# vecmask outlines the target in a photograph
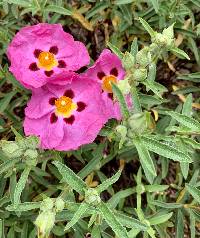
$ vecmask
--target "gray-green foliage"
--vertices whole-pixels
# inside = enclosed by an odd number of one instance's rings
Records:
[[[87,233],[96,238],[120,237],[159,237],[163,238],[188,236],[192,238],[200,236],[197,225],[200,221],[199,206],[200,201],[199,160],[200,139],[199,108],[199,72],[200,59],[197,38],[199,34],[198,14],[200,6],[200,0],[165,1],[159,0],[142,1],[136,0],[94,1],[86,0],[71,4],[67,1],[17,0],[1,0],[0,5],[0,130],[3,138],[0,143],[0,237],[32,238],[37,237],[48,237],[51,233],[56,237],[84,237]],[[103,139],[72,152],[45,151],[38,149],[38,138],[22,136],[22,115],[17,111],[27,103],[31,93],[18,83],[8,70],[8,63],[5,53],[8,45],[17,30],[26,25],[38,22],[60,23],[70,29],[81,41],[82,31],[76,35],[76,23],[79,30],[90,29],[91,33],[87,35],[87,45],[90,51],[98,50],[101,45],[98,35],[101,30],[106,37],[107,46],[121,59],[127,74],[125,80],[116,85],[113,84],[114,99],[119,101],[123,118],[121,122],[109,122],[100,133]],[[170,81],[170,73],[165,80],[159,74],[159,70],[165,78],[160,66],[163,62],[162,68],[172,65],[177,70],[174,76],[177,80]],[[126,104],[127,93],[134,101],[132,106]],[[180,86],[178,90],[171,93],[172,84]],[[176,37],[182,37],[181,45],[177,47]],[[184,75],[179,71],[178,67],[183,67]],[[78,19],[74,14],[77,10],[80,15]],[[187,73],[193,63],[192,73]],[[94,47],[93,37],[98,48]],[[13,141],[13,134],[17,137]]]

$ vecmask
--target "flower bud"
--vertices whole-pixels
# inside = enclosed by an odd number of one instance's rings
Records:
[[[51,198],[47,198],[43,200],[41,204],[40,209],[41,210],[45,212],[46,211],[52,210],[54,205],[54,203],[52,199]]]
[[[90,188],[86,191],[85,196],[85,202],[92,205],[96,206],[97,205],[101,202],[101,199],[97,190],[92,188]]]
[[[48,237],[54,225],[55,221],[55,213],[51,211],[43,211],[43,212],[39,214],[35,222],[36,227],[37,225],[38,233],[38,238],[43,238]]]
[[[136,63],[144,67],[146,67],[149,63],[151,60],[150,48],[149,47],[145,47],[139,51],[136,56]]]
[[[132,131],[133,132],[140,133],[144,132],[147,128],[147,124],[145,114],[143,113],[139,113],[132,115],[128,120],[128,122],[129,126]]]
[[[133,68],[135,61],[134,56],[129,53],[130,52],[125,52],[123,59],[122,58],[123,65],[126,70],[129,69]]]
[[[120,148],[121,148],[126,139],[127,132],[127,128],[126,127],[122,125],[118,125],[116,128],[117,135],[118,133],[119,135],[120,140],[119,147]]]
[[[1,143],[2,150],[5,154],[7,156],[10,158],[15,158],[19,157],[23,154],[23,150],[20,148],[16,142],[6,141],[2,140]]]
[[[138,68],[140,69],[135,69],[133,73],[133,76],[134,80],[139,81],[140,81],[144,80],[147,76],[147,70],[144,68]]]
[[[136,188],[136,192],[137,194],[141,194],[145,192],[145,187],[141,184],[139,185],[137,185]]]
[[[65,205],[65,204],[64,200],[60,197],[58,197],[55,202],[55,204],[56,212],[60,212],[64,209]]]
[[[128,78],[123,79],[125,80],[119,80],[118,83],[118,88],[120,89],[124,96],[125,95],[126,95],[130,93],[130,90],[131,88],[128,81]]]

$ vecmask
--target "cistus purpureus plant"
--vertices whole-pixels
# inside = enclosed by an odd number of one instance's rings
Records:
[[[195,71],[199,70],[199,52],[196,39],[199,34],[199,27],[195,22],[198,18],[197,6],[200,7],[198,2],[193,0],[177,2],[173,0],[165,1],[73,1],[69,3],[62,1],[42,1],[4,0],[0,5],[0,77],[0,86],[2,90],[0,101],[0,131],[3,135],[0,144],[0,237],[17,238],[48,238],[52,237],[95,238],[167,238],[200,237],[198,224],[200,220],[199,207],[200,200],[199,179],[199,158],[200,140],[198,72],[182,76],[182,72]]]

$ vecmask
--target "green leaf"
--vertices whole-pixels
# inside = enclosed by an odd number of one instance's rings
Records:
[[[65,231],[68,230],[77,223],[82,216],[84,214],[85,214],[88,209],[89,209],[89,205],[86,203],[82,202],[77,211],[75,212],[73,218],[69,221],[71,222],[68,222],[64,229]]]
[[[193,186],[189,184],[186,184],[187,191],[189,192],[198,203],[200,203],[200,190]]]
[[[182,209],[178,209],[177,219],[176,232],[176,238],[183,238],[184,236],[184,219],[183,214],[181,210]]]
[[[92,8],[91,9],[91,10],[87,12],[86,17],[86,19],[88,19],[95,15],[96,14],[98,14],[110,5],[109,2],[101,1],[103,2],[99,2]]]
[[[8,205],[6,208],[6,210],[10,211],[21,212],[29,211],[35,209],[39,209],[41,205],[41,202],[23,202],[25,203],[20,203],[16,205]]]
[[[117,219],[122,225],[127,227],[128,228],[133,228],[138,229],[144,231],[148,229],[148,226],[145,224],[138,220],[128,216],[120,213],[118,212],[114,212],[114,214],[116,214]]]
[[[12,98],[16,93],[16,91],[12,91],[12,92],[6,94],[0,101],[0,113],[4,112],[4,111],[8,106]]]
[[[117,98],[119,102],[121,111],[122,111],[122,116],[123,114],[124,118],[128,118],[129,116],[129,111],[124,97],[122,93],[116,84],[112,83],[111,82],[112,86],[112,89],[114,94]]]
[[[115,0],[114,4],[119,5],[120,5],[123,4],[121,5],[128,4],[134,2],[134,0]]]
[[[174,47],[169,50],[180,58],[184,58],[183,59],[185,58],[189,60],[190,60],[189,56],[182,50],[176,47]]]
[[[157,13],[158,13],[159,7],[159,5],[158,0],[150,0],[156,12]]]
[[[23,190],[25,186],[28,179],[29,174],[31,169],[32,168],[29,167],[25,168],[21,175],[21,176],[17,184],[16,183],[16,187],[14,191],[14,204],[15,206],[20,203],[20,197]]]
[[[182,114],[187,116],[190,117],[191,117],[192,107],[192,94],[189,94],[186,98],[186,100],[183,105]]]
[[[97,207],[100,211],[102,216],[118,237],[122,238],[129,238],[126,230],[118,220],[116,216],[113,213],[108,207],[105,203],[101,202]]]
[[[139,96],[138,95],[137,88],[135,87],[131,87],[131,93],[133,105],[133,108],[135,113],[139,113],[143,111],[142,110]]]
[[[152,185],[144,185],[145,189],[145,191],[150,192],[160,192],[165,190],[169,188],[169,186],[168,185],[164,185],[154,184]]]
[[[149,172],[153,177],[156,177],[157,174],[156,171],[153,161],[150,156],[149,152],[138,136],[136,139],[135,137],[133,142],[138,152],[138,153],[142,167],[144,170],[144,171],[148,178],[149,176],[148,177]]]
[[[113,53],[117,55],[120,59],[122,59],[124,55],[117,47],[109,42],[107,42],[107,46],[111,49]]]
[[[22,159],[20,158],[13,158],[9,160],[7,160],[3,163],[0,165],[0,175],[5,172],[6,172],[10,169],[18,162]]]
[[[20,0],[8,0],[8,3],[12,4],[10,3],[14,4],[24,7],[30,7],[31,5],[32,4],[28,1]]]
[[[151,151],[164,157],[174,160],[174,161],[185,162],[191,163],[192,161],[192,159],[187,155],[175,148],[171,146],[158,141],[151,138],[145,136],[141,136],[141,139],[146,148]]]
[[[138,45],[137,38],[135,38],[132,43],[131,46],[130,54],[135,58],[137,53],[138,53]]]
[[[121,172],[123,171],[119,170],[117,173],[110,178],[105,180],[105,181],[96,188],[98,192],[99,193],[103,192],[105,190],[110,186],[116,182],[119,178],[121,176]]]
[[[62,15],[72,15],[72,11],[63,7],[56,5],[48,5],[44,10],[48,12],[53,12],[58,13]]]
[[[140,22],[148,33],[150,34],[151,38],[155,37],[156,32],[152,29],[150,25],[143,19],[139,17],[139,20]]]
[[[172,211],[171,213],[163,214],[156,214],[152,217],[147,220],[149,221],[151,225],[157,225],[163,223],[167,221],[172,217],[173,213]]]
[[[181,124],[186,127],[196,132],[200,132],[200,123],[196,120],[185,115],[183,115],[179,113],[170,111],[171,112],[165,112]]]
[[[150,203],[156,206],[168,209],[175,209],[183,207],[183,204],[175,203],[168,203],[157,200],[153,200],[155,201],[150,201]]]
[[[82,195],[84,195],[84,189],[88,189],[87,188],[86,184],[82,181],[80,177],[79,177],[69,168],[65,165],[58,161],[54,161],[53,163],[57,168],[62,176],[64,181],[69,184],[71,188],[75,190]]]

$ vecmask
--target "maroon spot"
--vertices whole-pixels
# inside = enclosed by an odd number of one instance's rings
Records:
[[[42,51],[39,49],[35,49],[34,51],[34,55],[37,59],[39,56],[39,55]]]
[[[66,90],[64,94],[64,96],[68,97],[72,99],[74,98],[74,92],[70,89],[68,90]]]
[[[117,77],[118,76],[118,72],[117,68],[112,68],[110,72],[110,74],[116,76]]]
[[[32,63],[29,65],[29,69],[32,71],[38,71],[39,69],[36,63],[34,63],[36,62]]]
[[[51,48],[50,46],[49,52],[54,54],[55,56],[58,52],[58,47],[56,46],[52,46]]]
[[[113,100],[113,93],[108,93],[108,97],[112,100]]]
[[[50,121],[51,123],[55,123],[58,119],[58,117],[54,114],[56,113],[52,113],[50,117]]]
[[[58,63],[58,68],[65,68],[66,67],[66,63],[62,60],[59,60]]]
[[[58,99],[54,97],[49,99],[49,104],[51,105],[55,105],[55,100]]]
[[[98,71],[97,76],[101,81],[102,79],[105,75],[105,73],[103,72],[99,72]]]
[[[52,70],[50,71],[45,71],[45,75],[48,77],[49,77],[55,72]]]
[[[66,118],[62,119],[66,122],[64,123],[71,124],[72,125],[75,119],[74,115],[72,115],[68,118]]]
[[[78,105],[77,111],[79,112],[83,111],[86,107],[86,104],[83,102],[77,102],[77,107]]]

